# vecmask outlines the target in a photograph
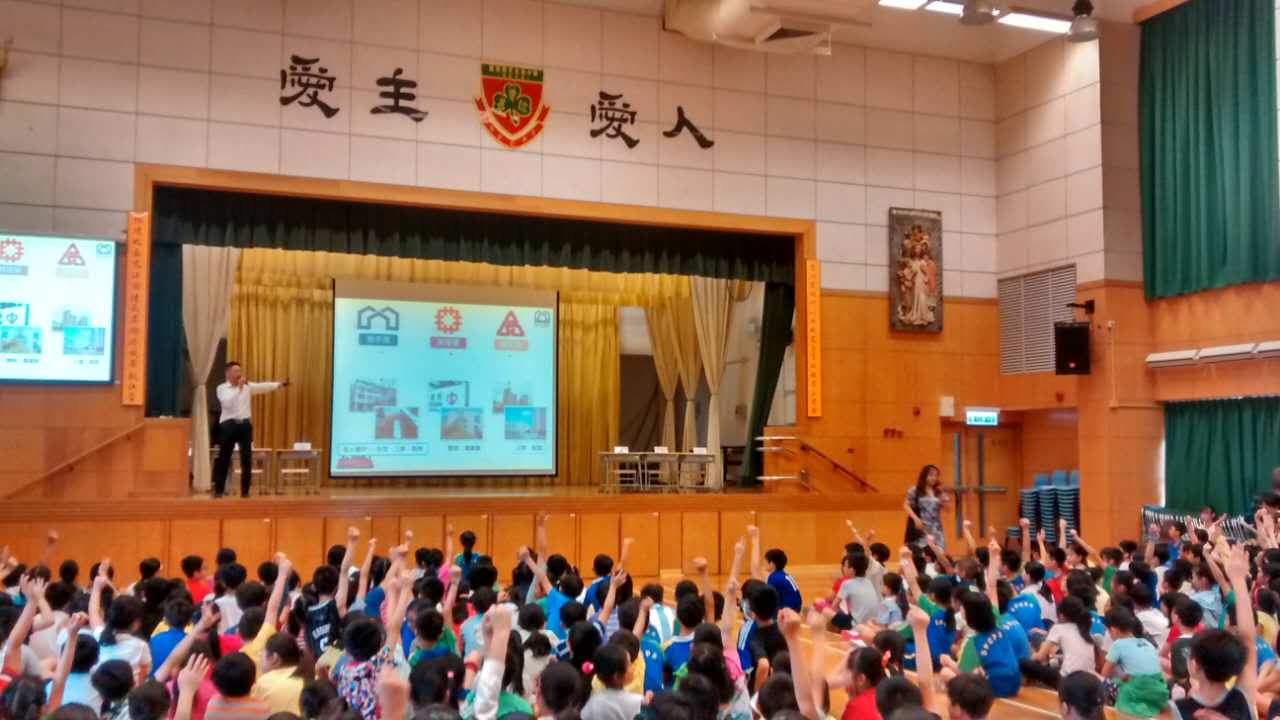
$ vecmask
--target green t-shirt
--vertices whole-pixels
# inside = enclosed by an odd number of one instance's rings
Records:
[[[1118,569],[1114,566],[1108,565],[1104,567],[1102,584],[1105,591],[1109,594],[1112,592],[1112,581]]]
[[[921,594],[916,601],[917,605],[931,617],[936,612],[942,608],[935,603],[925,594]],[[913,631],[909,624],[904,624],[897,632],[904,638],[910,641],[913,637]]]

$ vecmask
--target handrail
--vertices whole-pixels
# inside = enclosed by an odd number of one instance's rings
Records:
[[[143,420],[131,427],[88,449],[42,473],[38,476],[7,491],[5,496],[11,496],[31,486],[45,481],[66,470],[73,469],[75,465],[115,444],[147,426],[147,421]]]
[[[757,442],[761,443],[760,449],[761,453],[774,452],[791,452],[786,448],[776,445],[770,445],[764,444],[773,441],[781,443],[798,442],[801,451],[814,454],[829,463],[832,469],[854,481],[862,492],[878,492],[878,489],[873,486],[852,470],[838,462],[820,449],[810,444],[798,436],[786,435],[763,435],[756,438]]]

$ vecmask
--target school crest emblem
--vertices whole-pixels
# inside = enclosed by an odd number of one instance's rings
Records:
[[[474,99],[485,129],[501,144],[509,148],[521,147],[534,139],[542,130],[550,108],[542,103],[544,70],[507,65],[485,64],[481,66],[482,95]]]

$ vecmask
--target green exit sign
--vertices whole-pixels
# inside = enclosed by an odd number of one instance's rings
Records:
[[[973,426],[996,427],[999,423],[999,409],[993,408],[968,408],[965,413],[966,425]]]

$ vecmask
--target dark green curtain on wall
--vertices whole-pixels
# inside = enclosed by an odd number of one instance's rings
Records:
[[[1165,406],[1165,461],[1166,505],[1171,508],[1193,512],[1209,504],[1218,512],[1244,513],[1249,511],[1257,494],[1271,487],[1271,471],[1280,466],[1280,397],[1259,397],[1170,403]]]
[[[1145,288],[1148,298],[1167,297],[1221,286],[1280,279],[1280,187],[1277,182],[1277,104],[1274,0],[1193,0],[1143,23],[1139,95]]]
[[[494,264],[581,268],[601,271],[679,274],[756,281],[788,286],[794,283],[794,249],[776,236],[449,210],[417,206],[388,205],[204,190],[195,188],[157,187],[154,195],[152,228],[151,313],[148,336],[148,415],[178,415],[184,350],[181,312],[181,244],[341,252],[412,258],[482,262]]]
[[[744,486],[755,484],[763,469],[762,455],[758,450],[756,438],[762,435],[767,422],[787,348],[792,341],[792,329],[795,306],[795,289],[792,284],[766,283],[761,320],[759,361],[749,415],[747,433],[747,447],[740,482]]]

